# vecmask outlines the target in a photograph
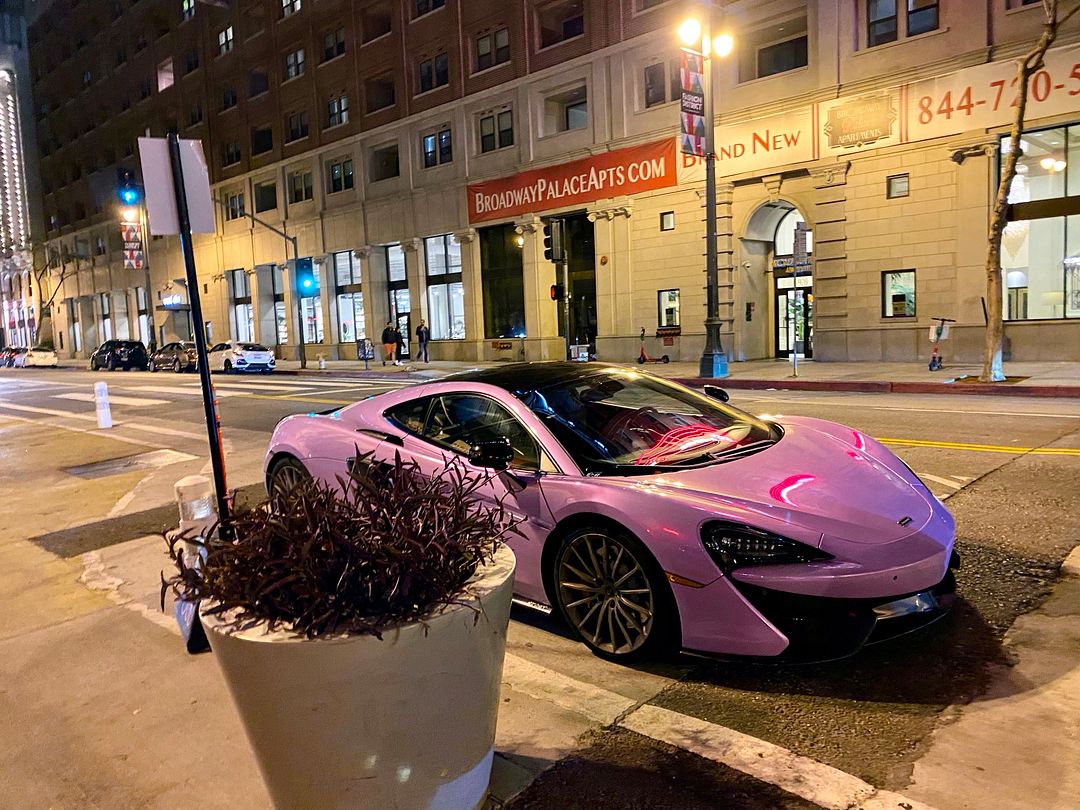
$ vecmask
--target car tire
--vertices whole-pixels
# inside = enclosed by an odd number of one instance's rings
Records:
[[[115,371],[116,367],[115,359],[111,355],[106,361],[106,369],[110,372]]]
[[[179,358],[175,358],[173,364],[173,369],[174,373],[178,374],[182,374],[184,371],[184,367]]]
[[[158,367],[154,361],[148,361],[148,371],[152,373],[156,373],[158,371]]]
[[[276,494],[284,494],[294,487],[301,483],[311,480],[312,476],[300,461],[292,456],[284,456],[273,464],[267,476],[267,492],[272,498]]]
[[[222,370],[224,374],[229,374],[233,373],[233,367],[231,361],[226,358],[223,363]]]
[[[562,538],[552,558],[551,580],[554,606],[575,635],[599,657],[622,662],[661,657],[677,650],[680,639],[678,611],[670,586],[660,566],[643,544],[627,532],[601,524],[577,527]]]
[[[97,369],[97,365],[95,360],[94,357],[91,357],[89,365],[89,369],[92,371],[96,371]]]

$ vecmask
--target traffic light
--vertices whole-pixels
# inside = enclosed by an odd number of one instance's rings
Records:
[[[117,191],[119,199],[124,205],[135,205],[142,201],[142,191],[137,182],[136,174],[133,170],[122,167],[117,168]]]
[[[550,291],[550,296],[552,301],[562,301],[565,297],[565,287],[562,283],[551,284]]]
[[[563,260],[562,237],[562,221],[557,219],[548,221],[543,225],[544,239],[544,256],[546,260],[553,262],[559,262]]]
[[[318,286],[312,258],[308,257],[294,260],[294,271],[298,296],[302,298],[309,297],[313,297],[318,295]]]

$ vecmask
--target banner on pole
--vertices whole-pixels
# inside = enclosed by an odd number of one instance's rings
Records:
[[[122,223],[121,228],[125,269],[142,270],[144,261],[140,223]]]
[[[683,153],[704,157],[706,134],[704,57],[700,54],[683,49],[681,53],[680,68],[681,90],[680,117],[680,148]]]

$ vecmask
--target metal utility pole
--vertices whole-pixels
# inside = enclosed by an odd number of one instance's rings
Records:
[[[716,220],[717,214],[716,189],[715,124],[711,48],[711,3],[705,15],[703,28],[704,56],[704,93],[706,172],[706,255],[707,311],[705,323],[706,335],[705,347],[699,365],[699,376],[709,378],[722,378],[728,376],[728,361],[722,346],[720,333],[717,234]]]
[[[184,182],[179,137],[172,131],[167,138],[175,193],[178,224],[178,234],[184,259],[197,357],[198,368],[203,396],[204,412],[209,442],[209,449],[220,524],[219,535],[224,539],[232,539],[232,531],[221,439],[220,421],[210,374],[204,324],[192,241],[190,216]]]

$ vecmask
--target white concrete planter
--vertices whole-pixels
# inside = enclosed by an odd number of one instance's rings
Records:
[[[503,545],[492,564],[477,572],[469,583],[468,606],[450,606],[428,619],[425,627],[418,622],[385,631],[382,640],[370,635],[308,640],[280,630],[268,634],[263,626],[240,632],[225,629],[219,617],[203,616],[206,632],[244,725],[275,806],[284,810],[330,810],[337,808],[464,810],[481,805],[490,775],[515,561],[513,553]]]

